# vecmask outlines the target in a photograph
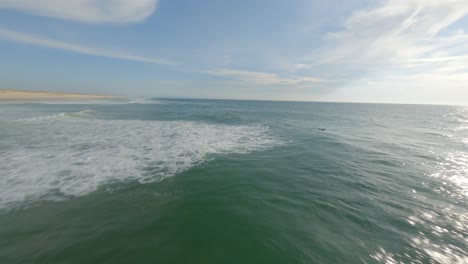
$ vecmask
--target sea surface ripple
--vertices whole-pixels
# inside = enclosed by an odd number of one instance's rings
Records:
[[[210,100],[137,99],[126,102],[40,103],[0,103],[0,263],[468,263],[468,107],[457,106],[400,105]]]

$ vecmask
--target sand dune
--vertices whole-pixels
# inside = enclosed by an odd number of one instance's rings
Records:
[[[65,99],[69,100],[70,99],[74,100],[85,99],[96,99],[115,98],[115,96],[102,95],[82,94],[69,93],[49,92],[24,91],[21,90],[0,90],[0,100],[56,100]]]

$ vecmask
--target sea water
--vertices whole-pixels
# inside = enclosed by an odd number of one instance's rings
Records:
[[[0,263],[468,263],[468,107],[444,106],[204,100],[148,99],[79,102],[0,103]]]

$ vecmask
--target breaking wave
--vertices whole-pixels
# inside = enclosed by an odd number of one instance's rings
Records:
[[[185,121],[102,120],[90,118],[68,118],[92,114],[91,109],[79,112],[70,114],[64,113],[24,120],[22,125],[15,127],[15,131],[7,135],[1,152],[3,161],[0,165],[0,199],[0,208],[10,208],[26,202],[41,200],[53,200],[86,195],[109,183],[136,181],[143,183],[159,181],[191,168],[212,158],[216,154],[243,153],[270,148],[282,142],[271,135],[267,127],[241,125],[237,126]]]

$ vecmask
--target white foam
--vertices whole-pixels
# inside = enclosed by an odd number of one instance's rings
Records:
[[[62,118],[66,116],[66,113],[58,113],[60,114],[49,115],[33,117],[29,118],[25,118],[17,120],[18,121],[26,122],[31,121],[38,121],[50,119],[55,119]]]
[[[59,119],[75,117],[79,117],[83,118],[90,117],[93,113],[94,115],[95,111],[88,109],[76,112],[71,112],[55,114],[51,115],[37,116],[28,118],[24,118],[13,121],[26,122],[43,121],[48,120]]]
[[[244,153],[269,148],[281,142],[269,134],[268,128],[261,126],[236,126],[180,121],[103,120],[78,118],[65,118],[60,114],[60,118],[52,118],[31,119],[24,122],[11,133],[6,133],[7,137],[0,138],[0,142],[3,147],[0,151],[2,158],[0,165],[0,208],[10,208],[22,203],[44,199],[56,199],[71,196],[80,196],[88,194],[109,183],[135,181],[143,183],[159,181],[188,169],[213,157],[213,154]]]

